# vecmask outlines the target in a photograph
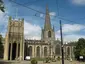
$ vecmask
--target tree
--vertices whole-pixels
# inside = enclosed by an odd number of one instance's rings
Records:
[[[3,58],[3,53],[4,49],[2,41],[3,37],[2,39],[2,35],[0,35],[0,58]]]
[[[78,61],[79,60],[79,56],[84,56],[85,58],[85,39],[83,38],[79,38],[77,42],[76,41],[76,46],[74,51],[75,57]]]
[[[83,55],[85,58],[85,48],[80,51],[80,55]]]
[[[0,0],[0,9],[2,12],[6,12],[5,11],[4,8],[5,10],[4,4],[2,0]]]

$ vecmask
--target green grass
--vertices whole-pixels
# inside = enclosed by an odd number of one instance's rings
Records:
[[[46,59],[44,58],[35,58],[37,61],[44,61]],[[31,58],[31,60],[34,59],[34,58]]]

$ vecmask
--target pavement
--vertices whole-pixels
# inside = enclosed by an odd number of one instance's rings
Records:
[[[85,64],[85,62],[73,61],[72,62],[67,60],[65,60],[64,64]],[[43,61],[38,61],[38,64],[62,64],[61,61],[52,62],[48,63],[44,63]],[[31,64],[30,61],[23,61],[19,64]]]
[[[29,61],[20,61],[22,62],[18,61],[10,61],[12,62],[8,61],[6,62],[2,63],[4,62],[0,63],[1,64],[31,64],[31,62]],[[72,62],[67,60],[65,60],[64,64],[85,64],[85,62],[73,61]],[[38,64],[62,64],[61,61],[52,62],[48,63],[44,63],[43,61],[38,61]]]

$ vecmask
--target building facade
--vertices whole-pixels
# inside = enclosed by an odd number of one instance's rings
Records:
[[[10,16],[9,18],[8,27],[8,33],[7,31],[5,40],[4,49],[4,60],[15,60],[20,59],[18,60],[23,60],[27,57],[25,56],[30,56],[32,58],[44,58],[49,57],[54,58],[54,56],[61,56],[61,44],[59,40],[57,39],[56,41],[55,36],[55,32],[54,27],[51,26],[51,24],[49,12],[48,7],[46,7],[46,12],[45,21],[44,28],[42,30],[41,36],[41,40],[30,40],[24,39],[24,19],[20,20],[21,19],[17,20],[13,20]],[[74,55],[70,53],[73,53],[73,47],[72,49],[73,44],[72,46],[66,45],[64,45],[64,54],[65,58],[69,56],[71,59],[73,56]],[[68,49],[69,46],[69,51]]]
[[[4,48],[4,60],[16,60],[19,56],[20,60],[24,59],[24,19],[20,20],[16,21],[18,20],[14,20],[10,17],[9,16],[8,29],[8,30],[6,34]]]

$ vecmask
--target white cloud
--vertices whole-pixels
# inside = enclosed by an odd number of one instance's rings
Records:
[[[29,23],[25,21],[24,24],[24,30],[25,38],[30,39],[38,39],[38,40],[42,38],[40,38],[41,36],[41,30],[40,26],[33,24]]]
[[[64,24],[62,27],[63,34],[64,34],[66,35],[63,35],[64,41],[64,42],[75,41],[76,41],[80,38],[85,38],[85,36],[84,35],[74,34],[74,33],[82,30],[85,29],[85,26],[80,24]],[[56,39],[59,38],[60,40],[60,30],[57,31],[55,37],[56,35]]]
[[[76,41],[80,38],[85,38],[85,36],[84,35],[74,34],[70,34],[68,35],[64,35],[63,38],[64,43],[74,41]],[[57,38],[60,39],[60,34],[56,34],[56,40]]]
[[[73,34],[69,35],[63,36],[65,42],[76,41],[80,38],[85,38],[85,36],[84,35]]]
[[[56,13],[54,12],[49,12],[49,14],[51,18],[56,16]],[[40,14],[40,17],[44,17],[45,15],[44,14]]]
[[[56,16],[56,14],[57,13],[53,12],[48,13],[52,16]]]
[[[44,17],[44,15],[42,14],[40,14],[40,17]]]
[[[62,26],[62,30],[64,34],[65,33],[71,32],[69,33],[79,31],[83,29],[85,29],[85,26],[80,24],[65,24]],[[59,33],[60,31],[61,30],[56,31]]]
[[[71,0],[73,4],[81,5],[85,5],[85,0]]]
[[[7,30],[7,26],[8,22],[7,24],[8,20],[8,16],[6,11],[4,14],[1,10],[0,13],[0,35],[1,33],[4,38]]]

